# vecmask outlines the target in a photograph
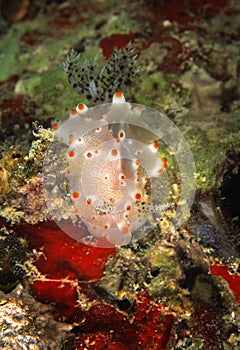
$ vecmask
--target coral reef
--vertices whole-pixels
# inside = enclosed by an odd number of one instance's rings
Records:
[[[112,1],[7,1],[1,0],[0,37],[0,211],[1,217],[0,260],[1,318],[0,347],[7,349],[92,349],[97,350],[106,347],[110,349],[189,349],[238,349],[240,345],[239,282],[239,154],[240,138],[239,134],[240,116],[239,56],[240,5],[236,0],[158,1],[131,0],[127,2]],[[115,86],[110,72],[100,70],[104,65],[117,67],[116,77],[125,70],[129,72],[129,65],[121,67],[115,63],[118,56],[125,65],[124,47],[130,40],[139,54],[138,63],[143,69],[130,83],[121,87],[128,101],[147,105],[164,113],[180,128],[190,147],[196,163],[197,192],[190,220],[177,230],[173,228],[163,231],[169,221],[166,215],[153,230],[137,242],[121,248],[101,248],[86,246],[65,235],[52,221],[44,196],[42,184],[42,163],[53,136],[50,126],[53,119],[65,119],[65,108],[70,108],[80,101],[93,104],[95,86],[91,85],[92,95],[88,93],[91,79],[89,72],[90,65],[97,64],[94,76],[99,81],[99,75],[106,75],[97,88],[102,96]],[[91,62],[85,65],[83,93],[81,97],[67,81],[61,64],[72,48],[81,54],[81,62]],[[68,220],[70,210],[67,202],[59,211],[60,203],[56,202],[56,213]],[[139,70],[130,47],[128,62],[133,69],[130,78]],[[172,194],[177,200],[179,187],[172,186]],[[179,184],[177,171],[171,174],[174,183]],[[159,149],[162,157],[172,158]],[[91,61],[98,54],[98,62]],[[126,74],[122,82],[127,83]]]
[[[0,213],[4,218],[12,222],[18,222],[22,219],[25,221],[33,224],[40,221],[50,218],[50,215],[45,202],[42,184],[42,165],[43,159],[52,135],[51,131],[43,129],[42,127],[36,126],[36,130],[34,133],[37,139],[31,143],[31,148],[26,152],[27,146],[22,144],[22,141],[18,146],[12,145],[9,150],[8,144],[3,147],[2,152],[2,158],[0,162],[0,170],[2,174],[0,185],[1,190],[0,195],[0,200],[1,206]]]
[[[7,293],[14,289],[19,282],[23,282],[24,278],[26,274],[26,267],[24,266],[28,258],[27,255],[27,246],[25,241],[16,236],[15,232],[9,231],[3,227],[1,228],[0,243],[0,254],[1,258],[0,263],[0,289]]]
[[[124,350],[131,341],[132,348],[140,349],[149,346],[155,349],[165,349],[170,338],[174,317],[170,312],[154,302],[147,292],[143,292],[140,283],[136,280],[136,288],[133,287],[132,270],[127,268],[127,264],[123,266],[121,258],[122,268],[112,260],[111,264],[117,272],[122,274],[125,268],[128,274],[125,281],[126,285],[122,284],[120,290],[118,285],[119,295],[115,306],[110,304],[107,297],[103,302],[100,298],[103,288],[103,281],[99,284],[104,273],[106,260],[109,256],[114,257],[118,251],[114,248],[108,249],[87,246],[71,239],[54,224],[45,223],[37,226],[21,225],[18,229],[20,234],[28,240],[30,247],[35,253],[30,281],[33,295],[42,302],[53,302],[55,306],[54,317],[59,321],[65,321],[75,325],[76,339],[71,341],[80,349],[90,340],[95,342],[100,346],[101,342],[112,344],[118,343]],[[127,297],[123,297],[124,293],[128,296],[127,283],[131,283],[128,288],[132,291],[132,304],[128,315],[122,313],[128,304]],[[142,278],[142,285],[145,277],[141,275],[145,268],[139,269],[139,260],[133,259],[136,278]],[[125,253],[125,259],[129,260],[129,255]],[[113,294],[115,289],[109,287]],[[129,334],[129,338],[125,338],[125,334]],[[109,272],[111,267],[108,262]],[[151,335],[157,334],[156,338]],[[90,348],[94,349],[94,344]],[[55,246],[58,241],[58,247]],[[147,308],[147,317],[145,313]]]
[[[56,322],[50,314],[52,307],[38,302],[24,289],[22,285],[18,285],[16,289],[7,295],[0,292],[0,341],[0,346],[4,349],[8,350],[13,349],[21,349],[25,350],[32,349],[59,349],[65,337],[69,336],[72,326],[67,324]]]

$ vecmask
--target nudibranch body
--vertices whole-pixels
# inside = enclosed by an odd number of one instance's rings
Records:
[[[177,156],[179,146],[177,142],[180,133],[171,121],[163,115],[145,106],[128,103],[121,92],[116,92],[113,97],[112,103],[101,104],[90,108],[81,103],[71,110],[68,115],[68,119],[60,122],[56,120],[52,125],[55,135],[55,144],[62,144],[62,150],[58,156],[59,150],[58,146],[52,144],[47,161],[47,178],[51,172],[51,163],[55,157],[60,157],[64,154],[62,163],[59,170],[59,175],[64,167],[65,174],[64,178],[66,191],[62,197],[61,202],[71,199],[75,214],[85,226],[85,236],[76,229],[68,229],[64,226],[66,233],[78,240],[92,244],[102,238],[114,245],[125,245],[141,237],[152,229],[159,221],[164,211],[169,207],[171,186],[168,175],[168,158],[159,156],[159,146],[168,148],[168,140],[170,139],[172,151]],[[47,202],[50,203],[55,189],[46,188],[46,194]],[[179,162],[179,168],[182,168],[181,162],[183,157],[180,149]],[[58,186],[58,174],[53,174],[56,181],[55,187]]]
[[[153,139],[149,146],[133,138],[133,132],[130,127],[134,121],[139,124],[138,118],[142,110],[141,105],[133,108],[131,104],[126,102],[122,92],[116,92],[113,97],[112,104],[107,111],[102,110],[102,105],[89,109],[83,104],[78,104],[69,114],[69,119],[60,125],[58,121],[53,122],[53,127],[57,139],[68,146],[66,154],[67,162],[66,177],[70,195],[77,213],[86,225],[90,233],[96,237],[105,237],[112,243],[117,245],[128,244],[131,240],[132,234],[145,224],[147,220],[146,213],[160,210],[159,200],[152,197],[151,179],[163,176],[167,165],[167,159],[162,160],[156,154],[158,147],[158,141]],[[136,130],[140,127],[136,124]]]

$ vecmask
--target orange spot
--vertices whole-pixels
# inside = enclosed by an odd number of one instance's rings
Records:
[[[123,176],[122,174],[120,177],[121,180],[124,180],[125,178],[124,174]]]
[[[162,167],[165,169],[169,168],[168,167],[168,164],[167,163],[163,163]]]
[[[104,224],[104,229],[108,229],[109,227],[110,226],[106,224],[105,226]]]
[[[71,113],[74,115],[78,114],[77,113],[77,110],[76,109],[72,109]]]
[[[69,157],[74,157],[75,155],[75,153],[72,149],[69,153]]]
[[[111,152],[112,156],[117,156],[118,155],[118,151],[115,149],[114,148]]]
[[[131,210],[131,206],[129,204],[126,208],[126,210],[130,211]]]
[[[122,229],[121,227],[121,233],[125,234],[128,233],[128,228],[127,227],[123,227]]]
[[[92,201],[89,197],[89,199],[87,199],[86,203],[89,205],[93,204],[92,203]]]
[[[87,155],[88,158],[91,158],[92,157],[92,153],[90,152],[88,152]]]
[[[70,133],[69,138],[71,141],[74,137],[74,135],[72,134],[71,135]]]
[[[158,172],[160,176],[164,176],[163,169],[162,168],[158,170]]]
[[[159,145],[158,146],[158,141],[156,139],[153,143],[153,147],[156,149],[158,149]]]
[[[52,126],[53,129],[56,130],[57,130],[59,126],[58,125],[57,123],[54,123]]]
[[[145,182],[148,182],[149,180],[148,176],[147,178],[146,176],[144,179]]]
[[[141,194],[140,193],[136,193],[135,198],[136,200],[140,200],[141,198]]]
[[[115,97],[120,98],[122,97],[122,93],[119,91],[118,91],[115,93]]]
[[[124,132],[120,132],[119,135],[120,138],[124,138],[125,135]]]
[[[140,161],[138,158],[135,163],[138,167],[139,166],[141,162]]]
[[[69,169],[68,169],[66,173],[69,174],[71,173]]]
[[[150,202],[152,200],[151,196],[146,196],[146,201]]]
[[[169,160],[168,159],[167,157],[163,157],[162,160],[163,163],[165,163]]]
[[[72,195],[72,197],[76,199],[79,198],[79,193],[77,192],[73,192]]]
[[[84,110],[84,104],[80,103],[81,104],[77,104],[79,105],[77,106],[79,110]]]

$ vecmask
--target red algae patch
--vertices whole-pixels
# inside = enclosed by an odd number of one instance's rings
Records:
[[[232,274],[230,273],[227,265],[221,265],[213,264],[211,267],[210,272],[215,275],[223,277],[228,283],[230,288],[233,292],[235,296],[238,303],[240,303],[240,274]]]
[[[112,54],[114,50],[114,48],[122,48],[126,46],[129,42],[134,40],[135,35],[130,33],[131,34],[113,34],[104,38],[100,41],[100,47],[104,56],[104,57],[109,58]]]
[[[41,33],[39,30],[35,29],[34,30],[24,33],[22,37],[21,36],[21,41],[28,45],[32,47],[32,46],[36,46],[39,42],[40,41]]]
[[[109,256],[116,254],[116,248],[99,248],[83,244],[74,240],[58,228],[55,223],[49,222],[32,226],[25,223],[18,228],[20,233],[27,240],[29,247],[33,250],[36,257],[33,263],[34,266],[32,275],[31,290],[34,296],[41,302],[51,302],[55,304],[56,308],[55,318],[59,320],[66,320],[70,323],[76,312],[78,316],[81,320],[80,313],[81,307],[79,301],[79,293],[84,291],[87,294],[86,299],[95,297],[95,292],[88,284],[94,285],[102,276],[104,272],[105,264]]]
[[[144,8],[139,8],[138,18],[145,18],[151,25],[155,25],[159,22],[166,19],[170,21],[175,22],[181,27],[188,28],[191,23],[198,20],[201,20],[204,15],[210,17],[210,18],[215,16],[221,12],[223,12],[229,0],[220,0],[216,1],[208,0],[197,0],[193,2],[187,0],[180,2],[177,0],[171,0],[173,1],[151,2],[146,2]]]
[[[78,327],[81,335],[75,339],[75,349],[82,350],[87,348],[90,350],[103,349],[103,348],[123,350],[134,349],[141,349],[162,350],[166,349],[171,337],[171,333],[174,321],[174,316],[169,313],[165,313],[162,307],[158,304],[155,304],[147,292],[140,292],[137,297],[134,307],[134,311],[130,322],[127,316],[121,313],[111,306],[96,304],[84,313],[85,318],[85,322]]]
[[[53,222],[49,222],[33,226],[29,225],[22,225],[21,229],[31,248],[42,252],[36,261],[36,266],[42,274],[45,274],[49,277],[54,276],[55,279],[57,276],[65,278],[66,276],[73,275],[80,280],[89,280],[102,278],[105,264],[109,256],[116,254],[116,248],[101,248],[83,244],[73,239],[67,235]]]
[[[33,226],[26,224],[19,225],[19,232],[27,241],[36,256],[33,268],[31,287],[32,294],[38,301],[55,304],[54,318],[59,321],[64,321],[75,325],[75,336],[71,341],[77,350],[86,348],[95,350],[102,348],[105,344],[110,349],[144,349],[161,350],[166,349],[171,337],[171,333],[174,322],[174,315],[165,310],[161,305],[154,302],[147,291],[140,291],[136,296],[130,312],[125,314],[115,306],[106,301],[101,301],[93,288],[103,275],[106,261],[110,255],[115,255],[117,251],[113,248],[105,248],[93,247],[77,242],[65,234],[52,221]]]
[[[3,115],[8,114],[6,115],[10,115],[12,114],[18,117],[23,117],[25,113],[23,103],[24,105],[24,97],[23,95],[19,95],[16,99],[11,99],[13,100],[8,99],[1,101],[1,103],[0,105]]]

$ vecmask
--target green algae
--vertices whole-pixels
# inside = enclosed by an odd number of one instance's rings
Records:
[[[38,107],[36,110],[36,118],[39,120],[46,120],[50,118],[55,118],[63,116],[66,108],[71,108],[78,103],[80,96],[75,92],[74,92],[66,81],[65,74],[61,66],[59,64],[57,67],[53,67],[44,72],[39,75],[36,75],[31,78],[19,81],[19,91],[24,92],[31,97]]]
[[[16,85],[15,90],[16,94],[23,94],[29,96],[38,108],[36,110],[36,118],[41,119],[46,119],[63,114],[66,107],[70,108],[75,105],[79,100],[78,95],[68,86],[62,66],[62,62],[67,52],[76,42],[92,35],[92,30],[81,24],[81,31],[77,28],[71,31],[64,31],[57,39],[53,36],[44,37],[40,34],[39,44],[32,48],[25,46],[21,39],[25,33],[36,29],[48,27],[45,17],[40,13],[37,17],[34,22],[24,22],[18,23],[11,27],[0,42],[1,55],[0,60],[1,69],[0,74],[0,80],[5,80],[13,75],[20,74],[24,69],[24,73],[20,77]],[[97,54],[98,50],[96,46],[91,48],[83,55],[83,59]]]
[[[150,106],[154,103],[160,111],[170,110],[170,114],[173,114],[175,123],[180,129],[188,142],[193,155],[196,166],[196,173],[197,187],[203,189],[212,188],[216,182],[216,168],[222,164],[225,159],[227,149],[240,144],[239,128],[240,120],[240,114],[236,112],[230,115],[225,113],[219,114],[214,117],[214,121],[210,124],[208,116],[206,119],[199,117],[188,115],[188,109],[186,108],[190,103],[190,98],[191,94],[190,90],[180,87],[175,91],[169,87],[174,79],[172,75],[166,75],[161,72],[157,72],[149,75],[144,71],[139,78],[141,82],[134,96],[136,102]],[[185,109],[181,108],[186,105]]]
[[[72,108],[78,103],[88,103],[87,99],[74,91],[67,81],[65,73],[62,66],[62,61],[54,66],[48,68],[47,70],[37,74],[34,74],[28,78],[24,78],[19,81],[17,85],[17,93],[29,95],[36,104],[38,108],[36,110],[36,118],[39,120],[46,120],[50,118],[55,118],[63,116],[66,108]],[[83,54],[81,59],[83,61],[88,58],[90,54],[96,55],[96,49],[92,49],[91,53]]]
[[[135,99],[137,103],[149,106],[153,105],[152,104],[152,100],[156,97],[158,101],[164,102],[164,96],[166,99],[166,93],[165,89],[167,84],[163,74],[160,72],[155,72],[151,74],[150,75],[143,71],[138,79],[137,86],[138,86],[134,94],[134,99]]]
[[[19,55],[20,54],[19,45],[21,36],[25,33],[27,29],[24,25],[20,27],[14,27],[9,30],[0,42],[0,49],[1,53],[0,58],[0,64],[1,68],[0,73],[0,81],[7,79],[11,75],[19,73],[20,70],[23,69],[26,63]]]
[[[55,67],[58,62],[62,61],[66,53],[66,48],[71,48],[76,42],[92,35],[94,31],[81,24],[81,31],[77,27],[72,30],[60,31],[61,33],[56,40],[55,35],[44,36],[43,33],[49,29],[50,24],[46,22],[45,16],[41,13],[40,13],[33,22],[22,22],[14,24],[1,39],[0,44],[1,53],[0,60],[1,67],[0,80],[5,80],[11,75],[20,73],[22,69],[27,69],[31,76],[35,73],[40,73],[44,71],[48,71],[49,67]],[[21,40],[24,34],[32,31],[36,29],[40,31],[41,28],[42,32],[39,33],[39,41],[38,45],[31,47],[26,44]],[[96,49],[92,48],[88,54],[92,55],[94,50],[96,54]]]
[[[183,125],[183,133],[187,140],[192,151],[196,166],[197,172],[196,176],[197,180],[197,187],[203,189],[212,188],[216,183],[217,169],[221,167],[226,158],[226,153],[228,149],[234,148],[240,146],[240,135],[239,131],[240,119],[240,112],[228,114],[224,113],[216,115],[213,122],[205,121],[194,122],[187,128]]]
[[[183,307],[184,303],[189,303],[183,296],[183,290],[179,286],[177,281],[179,281],[182,273],[180,266],[172,249],[168,248],[159,247],[159,249],[155,249],[150,250],[147,255],[149,259],[153,270],[158,268],[159,272],[156,277],[152,278],[152,279],[148,287],[149,292],[152,296],[160,299],[162,303],[173,307]]]

